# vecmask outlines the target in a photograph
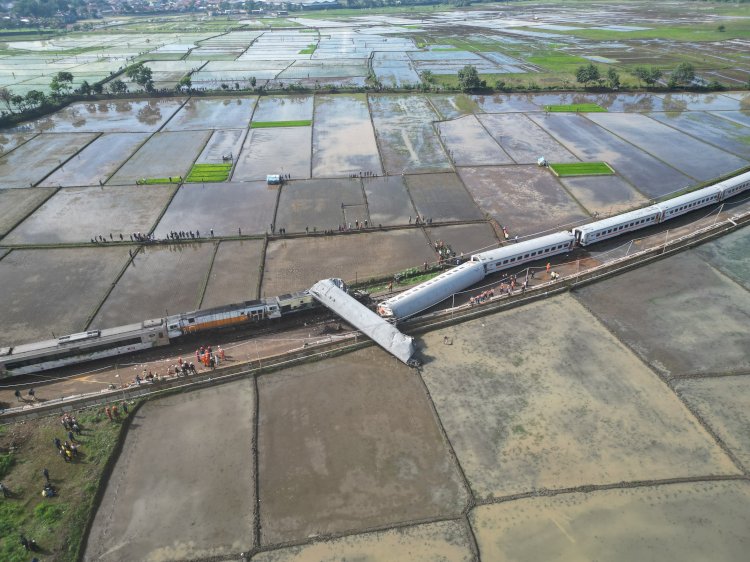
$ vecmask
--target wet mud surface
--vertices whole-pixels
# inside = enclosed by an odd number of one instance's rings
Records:
[[[337,96],[316,96],[315,101],[315,110],[312,147],[312,177],[323,177],[346,176],[351,173],[368,172],[379,175],[383,173],[375,139],[375,134],[369,115],[367,99],[364,95],[341,95]]]
[[[39,250],[15,250],[0,260],[0,287],[13,287],[12,293],[13,297],[0,299],[0,316],[3,320],[3,328],[0,332],[0,346],[41,341],[84,330],[89,316],[107,291],[128,258],[127,248],[102,248]]]
[[[208,242],[192,244],[184,244],[141,248],[138,253],[125,271],[91,323],[91,328],[102,328],[118,326],[153,318],[159,318],[180,312],[187,312],[197,309],[200,301],[209,267],[215,250],[215,244]]]
[[[246,301],[258,298],[258,289],[264,241],[260,240],[245,240],[241,241],[227,241],[221,242],[214,259],[202,303],[201,308],[207,308]]]
[[[232,181],[265,180],[268,174],[291,174],[292,179],[310,178],[312,131],[312,127],[282,127],[284,128],[252,129],[248,132],[241,154],[238,158],[232,178]]]
[[[149,135],[145,133],[105,133],[95,140],[44,180],[40,185],[53,187],[82,186],[88,186],[100,184],[106,182],[112,173],[116,171],[147,139]]]
[[[458,171],[467,188],[477,202],[480,208],[484,209],[502,225],[506,227],[511,235],[525,236],[551,229],[559,230],[584,221],[588,218],[584,210],[562,187],[549,169],[532,166],[463,168]]]
[[[312,535],[370,528],[396,522],[459,514],[466,505],[467,494],[440,432],[423,386],[406,367],[375,347],[320,363],[311,364],[259,379],[259,412],[258,429],[261,544],[304,539]]]
[[[423,338],[425,363],[423,375],[443,424],[476,497],[481,500],[546,488],[552,489],[635,480],[711,474],[737,474],[737,468],[676,397],[636,356],[618,341],[595,318],[569,296],[562,296],[427,334]],[[446,335],[453,345],[443,343]]]
[[[663,376],[702,373],[730,372],[750,369],[750,356],[748,352],[750,337],[747,328],[747,318],[750,313],[750,295],[747,290],[706,263],[692,250],[610,279],[606,282],[587,286],[576,290],[575,297],[596,315],[599,320],[625,342],[654,369]],[[700,309],[700,316],[696,315],[696,307]]]
[[[268,246],[261,295],[270,296],[306,289],[319,280],[337,276],[347,281],[353,281],[390,275],[411,267],[417,267],[436,258],[423,232],[417,228],[389,232],[370,232],[339,236],[321,236],[271,241]],[[319,256],[311,261],[308,256]]]
[[[445,562],[468,562],[474,559],[469,545],[470,541],[465,527],[453,521],[447,521],[351,536],[298,547],[291,547],[260,553],[252,558],[253,562],[303,562],[345,560],[356,560],[362,562],[374,562],[378,560],[408,560],[414,562],[431,562],[438,560]]]
[[[0,173],[3,188],[26,188],[35,185],[97,137],[92,133],[69,134],[39,135],[0,158]]]
[[[747,482],[728,482],[675,484],[670,486],[598,491],[586,494],[570,494],[549,498],[530,498],[502,504],[477,507],[471,517],[482,559],[502,561],[575,560],[609,560],[613,561],[644,560],[743,560],[750,544],[746,531],[750,522],[747,509],[750,493]]]
[[[490,165],[511,164],[512,160],[485,129],[475,116],[471,115],[448,121],[438,123],[437,128],[445,146],[453,162],[457,166]]]
[[[510,113],[508,114],[491,114],[478,116],[479,120],[510,157],[518,164],[536,164],[540,157],[544,157],[548,162],[557,163],[578,161],[578,159],[556,140],[522,113]]]
[[[355,229],[355,221],[369,220],[361,183],[358,179],[311,180],[293,181],[286,184],[281,188],[275,227],[284,228],[289,232],[321,231],[332,229],[338,231],[339,225],[351,223]]]
[[[197,157],[202,151],[207,141],[211,135],[211,131],[181,131],[156,133],[111,177],[107,183],[112,185],[135,184],[137,180],[144,178],[164,178],[181,176],[186,177]]]
[[[528,115],[535,122],[557,139],[577,157],[583,161],[603,161],[609,164],[622,176],[646,196],[655,198],[696,183],[694,179],[661,162],[651,155],[616,137],[582,116],[573,114],[557,114],[541,115]]]
[[[466,256],[479,251],[484,251],[495,248],[499,245],[498,240],[492,228],[489,224],[473,224],[425,228],[428,237],[434,246],[435,242],[441,241],[450,246],[457,256],[465,255]]]
[[[593,215],[597,213],[601,216],[607,216],[647,205],[649,201],[619,176],[586,176],[584,177],[576,177],[560,178],[560,181],[565,187],[585,209],[589,214]]]
[[[33,189],[14,189],[0,190],[0,236],[4,235],[9,232],[12,228],[22,220],[33,210],[49,197],[56,192],[54,188],[35,188]]]
[[[157,237],[164,238],[172,231],[199,232],[202,238],[210,237],[210,230],[213,229],[215,236],[237,236],[241,228],[242,235],[262,234],[269,230],[273,217],[278,195],[278,186],[269,186],[264,182],[256,182],[232,183],[193,183],[183,184],[177,191],[155,230]]]
[[[221,98],[217,99],[205,98],[191,98],[185,104],[169,121],[163,129],[167,131],[188,130],[221,129],[243,129],[248,126],[257,98],[253,96],[247,97],[235,98]]]
[[[373,225],[382,225],[387,226],[401,224],[408,224],[409,217],[416,217],[416,212],[409,196],[403,176],[384,176],[372,178],[363,178],[362,182],[364,188],[370,219]]]
[[[18,226],[5,238],[6,242],[20,244],[75,242],[88,242],[95,237],[102,235],[110,242],[130,241],[133,233],[148,233],[175,190],[174,186],[96,187],[60,189],[35,212]]]
[[[253,467],[251,445],[253,427],[254,387],[250,379],[161,399],[144,405],[136,414],[94,520],[83,560],[116,561],[167,561],[232,554],[248,549],[253,543],[254,505]]]
[[[484,218],[484,214],[477,206],[469,193],[455,173],[446,173],[442,174],[427,174],[411,175],[406,177],[406,183],[417,210],[421,217],[441,221],[475,220]]]

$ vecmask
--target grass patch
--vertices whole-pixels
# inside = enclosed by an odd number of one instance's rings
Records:
[[[597,104],[591,103],[585,103],[583,104],[574,104],[552,105],[545,106],[545,110],[549,112],[579,112],[583,113],[592,112],[607,112],[607,110]]]
[[[578,66],[589,64],[590,60],[564,53],[551,51],[552,52],[541,53],[537,55],[526,57],[526,61],[533,64],[554,72],[575,72]]]
[[[12,457],[14,462],[6,464],[7,473],[3,476],[3,481],[13,496],[0,499],[0,559],[4,562],[28,562],[32,557],[21,545],[19,539],[21,533],[35,540],[43,553],[40,559],[72,562],[78,559],[83,534],[105,466],[115,447],[122,427],[122,421],[111,421],[96,408],[76,414],[83,432],[78,438],[80,457],[71,463],[65,463],[57,453],[53,441],[55,437],[65,440],[66,434],[56,416],[28,421],[10,426],[8,431],[0,436],[0,448],[13,450]],[[59,494],[51,499],[40,496],[44,481],[42,471],[45,467],[49,469],[51,481]]]
[[[251,128],[266,128],[289,127],[311,126],[313,120],[291,120],[289,121],[262,121],[252,122],[250,125]]]
[[[200,182],[222,182],[227,180],[232,168],[232,163],[220,163],[212,164],[208,164],[197,164],[193,166],[185,181],[193,183]]]
[[[12,454],[9,453],[5,454],[0,454],[0,481],[4,479],[9,472],[14,463],[14,459]]]
[[[310,44],[304,49],[299,51],[299,54],[313,54],[317,48],[317,44]]]
[[[613,169],[606,162],[583,162],[581,163],[563,163],[549,164],[550,169],[559,177],[581,176],[598,175],[614,175]]]
[[[143,178],[135,181],[137,185],[151,185],[176,183],[181,183],[183,179],[182,176],[176,175],[165,178]]]

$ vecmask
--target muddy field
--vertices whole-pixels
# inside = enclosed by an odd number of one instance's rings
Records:
[[[379,175],[383,173],[368,108],[367,99],[364,95],[351,95],[347,96],[316,96],[312,148],[312,163],[313,177],[324,177],[345,176],[349,174],[363,172]]]
[[[0,190],[0,236],[3,236],[54,193],[56,189],[34,188],[35,189]]]
[[[240,98],[220,98],[216,99],[204,98],[191,98],[185,104],[169,121],[163,129],[168,131],[187,130],[226,129],[242,129],[248,126],[257,98],[252,96],[244,96]]]
[[[53,187],[86,186],[101,184],[107,181],[112,174],[148,139],[148,133],[107,133],[100,136],[44,180],[40,185]]]
[[[2,177],[2,188],[26,188],[37,184],[57,168],[63,165],[80,150],[93,141],[97,135],[90,133],[68,133],[51,135],[39,135],[10,152],[0,158],[0,177]]]
[[[488,499],[545,488],[552,489],[635,480],[711,474],[737,474],[737,468],[665,385],[602,325],[572,298],[563,296],[427,334],[423,338],[425,363],[423,375],[448,436],[477,498]],[[453,345],[443,343],[446,336]]]
[[[678,395],[707,423],[739,461],[746,471],[750,465],[750,434],[747,429],[750,423],[747,412],[747,398],[750,391],[750,377],[744,374],[740,376],[724,376],[675,380],[673,386]]]
[[[440,136],[446,149],[454,164],[459,166],[500,165],[514,163],[511,159],[492,137],[482,124],[475,116],[471,115],[448,121],[439,123],[437,127]]]
[[[658,262],[655,266],[639,269],[623,274],[604,283],[586,286],[576,291],[576,298],[595,314],[599,320],[625,342],[655,370],[663,376],[735,372],[749,369],[747,317],[750,312],[750,294],[741,286],[704,262],[696,251],[692,250]],[[696,318],[696,306],[702,312]]]
[[[589,177],[578,177],[560,178],[560,182],[567,190],[590,215],[607,216],[620,213],[647,205],[650,201],[639,193],[623,179],[617,176],[591,176]]]
[[[484,218],[484,215],[462,183],[460,178],[454,173],[445,173],[441,174],[423,174],[406,176],[406,183],[415,206],[421,217],[432,219],[436,221],[451,221],[478,220]]]
[[[408,229],[391,232],[371,232],[340,236],[321,236],[271,241],[267,247],[262,289],[262,295],[269,296],[306,289],[319,280],[336,276],[350,282],[375,277],[382,277],[435,260],[435,254],[421,230]],[[325,259],[310,260],[309,256],[325,256]]]
[[[388,226],[400,224],[408,224],[409,218],[417,215],[409,195],[403,176],[382,176],[384,177],[366,178],[362,179],[369,215],[373,226],[381,225]]]
[[[575,162],[579,160],[556,140],[532,121],[525,114],[515,113],[508,114],[480,115],[479,120],[498,143],[513,160],[517,164],[536,164],[539,158],[543,157],[549,162],[555,163],[566,162]]]
[[[3,346],[45,340],[80,331],[86,328],[87,321],[128,259],[127,248],[90,248],[39,250],[15,250],[0,260],[0,286],[13,289],[13,298],[0,299],[0,315],[3,319],[3,328],[0,339]]]
[[[498,247],[498,240],[492,228],[489,224],[472,224],[440,227],[426,228],[425,231],[433,246],[437,242],[441,241],[450,246],[457,256],[466,255],[479,251],[484,251]]]
[[[118,281],[92,322],[90,327],[97,328],[114,327],[153,318],[162,318],[171,314],[196,310],[201,300],[210,265],[216,248],[215,243],[205,242],[201,243],[141,248]]]
[[[445,562],[468,562],[474,559],[467,530],[463,525],[454,521],[441,522],[356,535],[295,547],[290,547],[261,553],[253,557],[253,562],[301,562],[329,560],[359,560],[363,561],[386,560],[408,560],[414,562],[431,562],[438,560]]]
[[[293,181],[283,186],[281,190],[275,224],[276,229],[284,228],[289,232],[319,232],[330,229],[337,230],[340,225],[351,223],[355,229],[355,221],[363,222],[369,219],[360,180],[356,179],[314,180]]]
[[[62,188],[35,212],[12,231],[3,241],[15,244],[51,244],[69,242],[88,242],[96,236],[104,236],[108,242],[132,241],[132,233],[148,233],[175,191],[175,186],[150,186],[108,187]]]
[[[133,184],[140,179],[175,177],[179,176],[186,177],[197,157],[202,151],[211,135],[210,131],[180,131],[158,133],[154,134],[107,182],[112,185]]]
[[[328,361],[291,369],[283,374],[260,378],[258,382],[260,413],[258,422],[259,490],[261,505],[261,544],[309,538],[313,535],[371,528],[395,522],[458,514],[466,505],[467,495],[456,467],[448,452],[421,382],[405,367],[379,349],[372,348]]]
[[[508,503],[478,507],[471,516],[482,560],[589,560],[604,559],[613,561],[646,560],[743,560],[750,544],[746,530],[750,523],[747,507],[750,496],[750,488],[746,482],[718,482],[714,483],[676,484],[667,486],[601,491],[584,494],[567,494],[550,498],[527,498]]]
[[[459,173],[469,191],[480,208],[484,209],[491,215],[513,235],[526,236],[552,229],[559,230],[584,221],[588,218],[583,208],[565,191],[549,169],[533,166],[461,168]]]
[[[246,550],[253,544],[255,491],[251,444],[253,426],[254,388],[252,381],[244,380],[148,403],[137,412],[126,439],[115,471],[110,479],[93,523],[84,559],[106,561],[178,560],[187,558],[219,556]]]
[[[215,236],[253,235],[263,234],[268,231],[276,207],[278,195],[278,187],[269,186],[264,182],[232,183],[193,183],[183,184],[176,192],[155,230],[156,235],[161,238],[165,237],[171,232],[190,231],[200,233],[200,237],[209,237],[212,228]]]
[[[310,178],[311,166],[312,127],[284,127],[282,128],[254,129],[249,131],[242,150],[236,164],[232,179],[234,181],[265,180],[268,174],[290,174],[292,179]]]
[[[750,291],[750,229],[742,229],[696,248],[695,253],[732,280]]]
[[[531,114],[530,118],[559,141],[576,156],[583,161],[605,161],[619,174],[645,195],[652,198],[664,195],[694,184],[695,180],[658,160],[647,153],[629,144],[594,124],[583,116],[572,114],[559,114],[539,115]]]
[[[201,305],[203,309],[230,303],[236,303],[258,298],[258,289],[264,244],[263,240],[244,240],[242,241],[225,241],[220,244],[213,261],[211,270]]]

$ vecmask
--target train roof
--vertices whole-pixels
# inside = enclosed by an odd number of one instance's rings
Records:
[[[83,347],[90,343],[106,343],[110,341],[116,341],[130,334],[137,333],[149,328],[155,328],[163,324],[163,319],[154,319],[118,327],[77,333],[32,343],[17,345],[10,348],[2,348],[9,349],[9,354],[0,353],[0,357],[9,356],[15,359],[20,355],[31,355],[41,352],[48,352],[55,349],[64,349],[76,346]]]
[[[169,316],[168,320],[175,318],[184,318],[189,317],[196,318],[200,318],[211,315],[234,311],[238,309],[258,307],[264,305],[264,300],[250,300],[240,303],[236,303],[204,309],[181,313]]]
[[[727,179],[716,185],[721,185],[725,187],[732,187],[736,185],[744,182],[750,180],[750,172],[746,172],[740,175]]]
[[[618,226],[626,222],[633,220],[637,220],[660,212],[659,206],[653,205],[651,206],[621,214],[584,225],[575,228],[574,230],[584,234],[589,232],[596,231],[614,226]]]
[[[715,185],[711,186],[676,197],[670,199],[659,203],[656,206],[662,210],[671,209],[679,206],[702,198],[702,197],[719,194],[722,190],[720,183]]]
[[[507,256],[511,256],[528,251],[533,251],[539,248],[558,243],[564,243],[572,241],[574,237],[570,232],[564,231],[563,231],[537,238],[516,243],[473,255],[471,259],[475,262],[493,261]]]

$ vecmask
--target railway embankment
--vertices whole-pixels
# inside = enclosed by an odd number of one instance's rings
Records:
[[[509,294],[496,295],[481,304],[461,304],[404,321],[400,326],[404,333],[412,335],[426,332],[549,297],[620,274],[670,256],[744,227],[750,223],[750,210],[744,210],[717,220],[712,224],[692,229],[685,233],[652,245],[611,261],[589,265],[593,260],[579,260],[574,267],[565,268],[557,279],[538,282],[523,290],[517,289]],[[247,376],[267,374],[281,369],[342,354],[373,345],[372,341],[355,332],[339,336],[324,336],[299,348],[272,356],[245,361],[211,371],[185,377],[166,377],[157,382],[119,388],[114,388],[95,393],[64,396],[31,405],[8,409],[0,414],[0,424],[13,423],[119,401],[124,399],[153,398],[172,393],[230,382]]]

